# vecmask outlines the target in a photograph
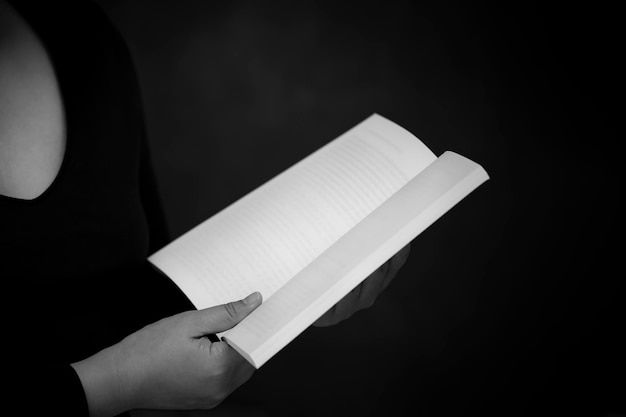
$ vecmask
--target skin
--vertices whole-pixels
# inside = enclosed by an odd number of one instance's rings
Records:
[[[23,199],[32,199],[37,197],[52,183],[60,168],[65,148],[65,129],[63,108],[60,93],[50,61],[41,43],[19,15],[5,3],[0,2],[0,194]]]
[[[374,303],[376,299],[391,282],[407,260],[410,252],[410,245],[407,245],[389,260],[379,268],[327,312],[318,319],[313,325],[317,327],[324,327],[334,325],[348,318],[358,311],[371,307]]]
[[[225,342],[211,342],[205,335],[229,330],[262,303],[260,293],[255,293],[242,300],[202,310],[185,312],[160,320],[130,335],[116,344],[72,365],[78,374],[84,387],[91,416],[111,416],[131,409],[210,409],[222,402],[228,395],[252,376],[254,368]]]
[[[163,319],[132,334],[116,344],[72,365],[78,374],[85,390],[91,416],[111,416],[131,409],[210,409],[222,402],[228,395],[252,376],[255,369],[225,342],[211,342],[206,335],[225,331],[233,327],[260,305],[262,301],[259,293],[254,293],[243,300],[198,311],[189,311]],[[382,266],[313,324],[322,327],[338,324],[358,311],[372,306],[378,295],[388,286],[407,259],[410,249],[408,245]]]
[[[111,416],[127,410],[144,408],[159,409],[212,409],[252,376],[254,368],[224,342],[212,342],[205,336],[232,328],[262,303],[261,296],[256,292],[245,299],[198,311],[190,311],[162,319],[126,337],[122,341],[78,362],[72,364],[84,387],[91,416]],[[65,145],[65,131],[63,109],[54,73],[42,45],[18,14],[5,2],[0,1],[0,194],[23,199],[33,199],[46,190],[56,176],[62,161]],[[322,327],[337,324],[360,310],[370,307],[381,292],[388,286],[407,259],[410,249],[408,245],[381,267],[313,324]]]

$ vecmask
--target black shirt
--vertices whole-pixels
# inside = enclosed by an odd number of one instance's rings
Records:
[[[16,1],[12,5],[26,20],[41,40],[52,62],[62,96],[66,120],[66,150],[61,168],[54,182],[42,195],[33,200],[22,200],[0,195],[0,276],[3,286],[6,325],[2,344],[10,351],[9,372],[13,388],[6,393],[29,407],[40,407],[55,415],[88,415],[86,402],[80,381],[69,364],[89,356],[119,340],[131,332],[157,319],[193,307],[171,282],[154,271],[146,261],[148,254],[168,241],[156,192],[147,144],[138,85],[130,55],[122,39],[98,7],[87,1],[44,2]]]

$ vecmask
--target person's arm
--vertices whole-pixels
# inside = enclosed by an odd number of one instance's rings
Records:
[[[255,293],[243,300],[198,311],[184,312],[149,325],[125,338],[120,342],[72,365],[82,382],[91,416],[112,416],[128,410],[141,408],[158,409],[202,409],[213,408],[226,398],[231,392],[250,378],[254,369],[249,363],[224,342],[211,342],[206,335],[228,330],[238,323],[262,303],[260,293]]]

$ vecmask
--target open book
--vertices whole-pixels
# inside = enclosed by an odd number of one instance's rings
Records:
[[[489,177],[481,166],[453,152],[446,152],[437,158],[420,140],[401,127],[379,115],[375,114],[205,221],[149,257],[150,262],[176,283],[198,309],[214,306],[243,298],[256,290],[262,293],[265,302],[238,325],[219,335],[258,369],[386,261]]]

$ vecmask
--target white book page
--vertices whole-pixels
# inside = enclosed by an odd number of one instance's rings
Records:
[[[320,149],[207,220],[148,258],[151,262],[177,284],[195,306],[200,309],[240,299],[255,291],[260,291],[266,303],[278,289],[406,183],[436,159],[435,155],[420,141],[406,130],[381,116],[375,114]]]
[[[282,287],[273,297],[265,302],[224,336],[228,343],[257,368],[262,365],[361,282],[366,277],[488,178],[487,173],[477,164],[453,152],[446,152],[437,160],[342,237]]]

